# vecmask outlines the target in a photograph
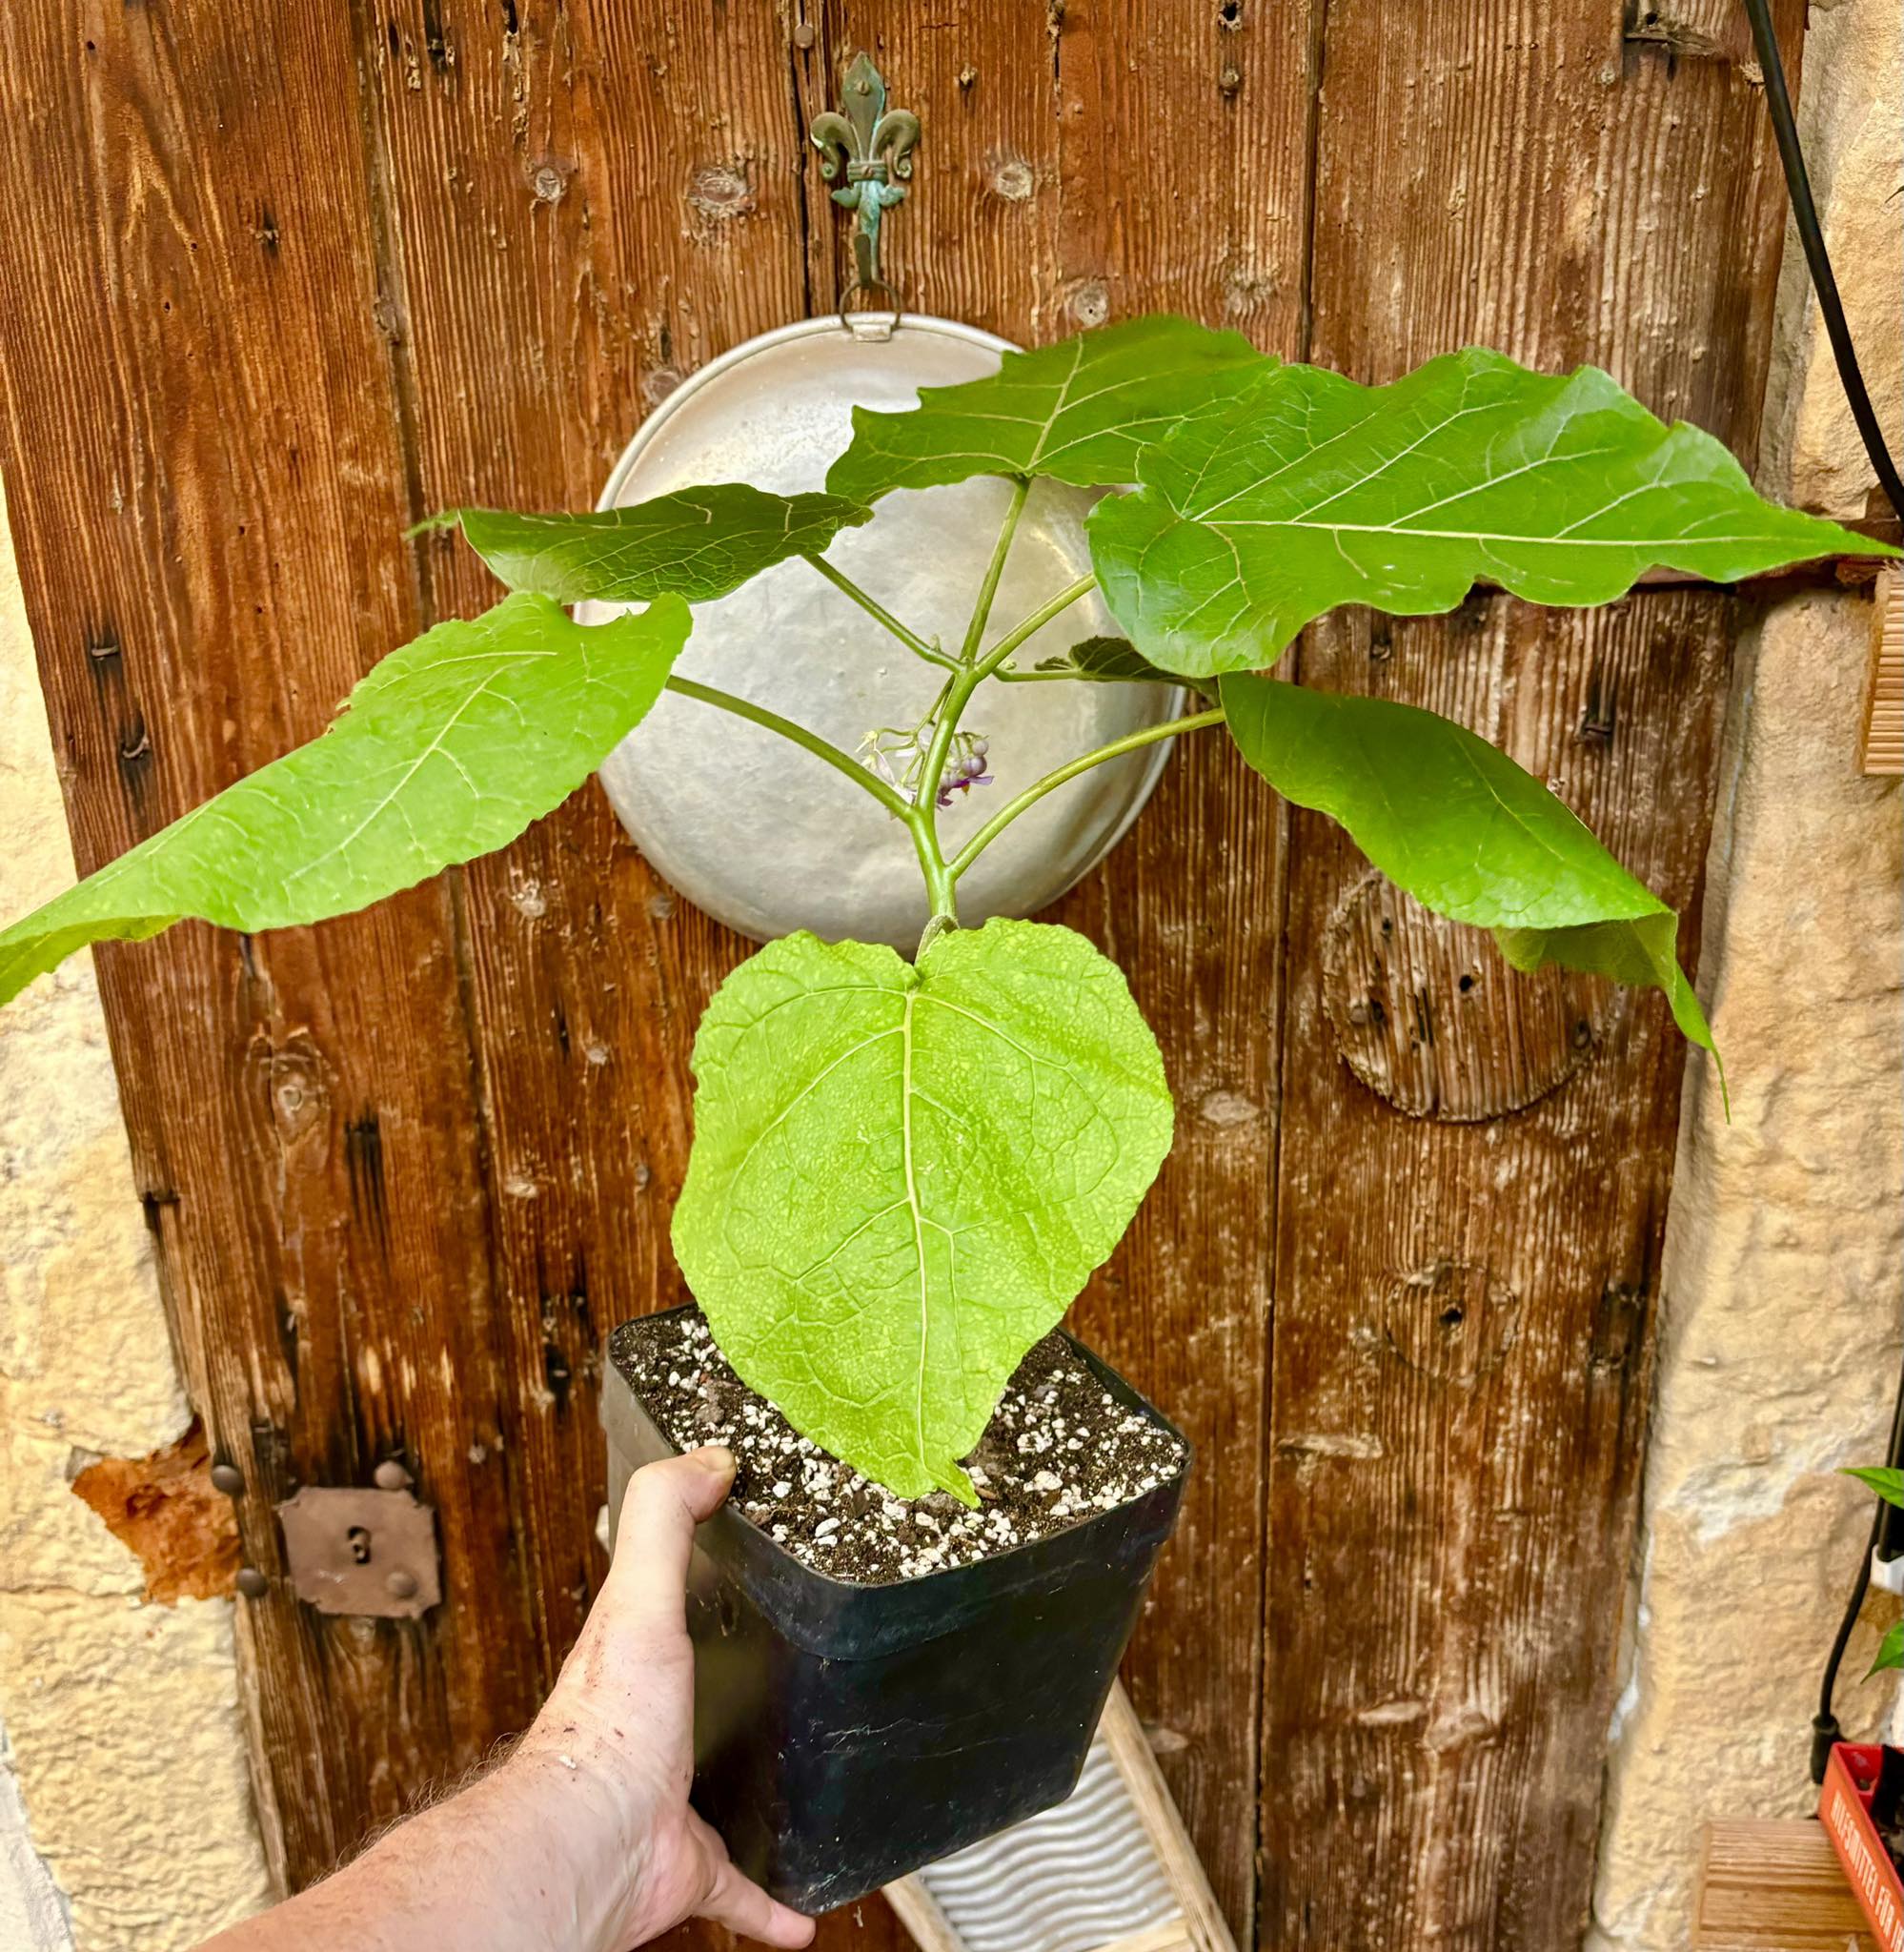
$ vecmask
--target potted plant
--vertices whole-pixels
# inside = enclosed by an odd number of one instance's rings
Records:
[[[697,1621],[703,1647],[702,1791],[744,1866],[795,1903],[833,1903],[1058,1798],[1070,1786],[1175,1501],[1187,1454],[1174,1431],[1056,1328],[1073,1296],[1116,1246],[1171,1143],[1173,1109],[1158,1049],[1118,969],[1080,935],[1026,920],[959,928],[960,880],[1023,812],[1088,768],[1152,742],[1222,726],[1275,791],[1338,820],[1388,879],[1444,916],[1490,928],[1514,967],[1558,964],[1660,989],[1684,1034],[1710,1051],[1708,1025],[1676,960],[1676,920],[1546,787],[1475,735],[1426,710],[1284,682],[1268,669],[1306,623],[1343,602],[1410,615],[1452,608],[1478,580],[1548,605],[1606,602],[1657,564],[1723,582],[1802,559],[1883,546],[1762,500],[1716,440],[1654,417],[1595,369],[1545,377],[1486,350],[1454,353],[1381,388],[1259,355],[1240,336],[1151,316],[1004,358],[996,376],[923,393],[912,412],[861,413],[822,492],[780,496],[728,482],[587,515],[446,514],[512,593],[478,620],[441,623],[371,670],[327,734],[237,783],[0,935],[0,998],[90,941],[148,936],[189,915],[245,931],[310,923],[357,907],[508,842],[579,784],[666,689],[764,724],[872,796],[919,864],[930,914],[916,953],[799,933],[765,946],[721,985],[698,1031],[695,1143],[672,1238],[699,1311],[617,1340],[625,1459],[719,1431],[742,1455],[737,1497],[708,1533]],[[790,556],[804,557],[943,681],[917,725],[879,730],[861,755],[677,672],[693,609]],[[1009,505],[956,648],[922,639],[824,560],[830,542],[889,495],[984,475],[1011,483]],[[1013,778],[1007,686],[1023,681],[1174,683],[1200,695],[1195,708],[1033,779]],[[1093,571],[997,633],[992,605],[1027,492],[1042,478],[1108,493],[1088,520]],[[1122,630],[1027,670],[1017,654],[1096,583]],[[996,810],[956,852],[941,844],[941,805],[982,791]],[[586,628],[561,607],[587,600],[639,607]],[[995,697],[982,739],[966,721],[978,696]],[[739,1732],[718,1710],[746,1699]]]

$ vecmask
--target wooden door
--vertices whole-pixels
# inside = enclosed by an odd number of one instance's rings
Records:
[[[261,0],[50,0],[0,13],[9,85],[4,466],[77,853],[89,869],[324,723],[346,687],[387,647],[492,595],[468,555],[402,531],[442,505],[586,506],[639,417],[690,370],[754,333],[835,304],[845,241],[802,132],[862,45],[925,125],[913,193],[887,245],[913,304],[1029,341],[1162,307],[1373,380],[1477,338],[1546,366],[1601,362],[1651,404],[1753,452],[1781,227],[1764,109],[1729,0],[1691,0],[1671,18],[1610,0],[370,0],[292,9]],[[1129,970],[1183,1107],[1176,1150],[1130,1236],[1078,1309],[1084,1331],[1191,1432],[1203,1460],[1128,1667],[1133,1695],[1238,1936],[1286,1947],[1562,1947],[1582,1930],[1650,1379],[1659,1250],[1683,1059],[1657,1001],[1510,977],[1485,945],[1402,904],[1323,823],[1288,820],[1214,738],[1182,751],[1131,838],[1060,910]],[[745,946],[676,899],[641,863],[593,786],[512,849],[354,920],[246,941],[193,925],[98,958],[135,1160],[194,1401],[243,1474],[243,1547],[273,1585],[239,1616],[261,1809],[280,1877],[300,1885],[532,1715],[601,1576],[595,1352],[609,1324],[680,1296],[665,1234],[689,1140],[686,1056],[698,1012]],[[1298,655],[1308,681],[1431,702],[1503,739],[1695,924],[1735,600],[1678,589],[1580,617],[1480,596],[1451,618],[1400,623],[1350,612],[1310,631]],[[299,1483],[358,1483],[397,1455],[439,1515],[447,1599],[417,1624],[322,1618],[291,1596],[271,1506]],[[826,1928],[897,1938],[872,1903]]]

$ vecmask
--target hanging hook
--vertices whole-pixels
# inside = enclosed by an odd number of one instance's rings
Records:
[[[840,300],[841,325],[851,331],[846,305],[857,292],[882,292],[892,302],[892,330],[899,322],[902,305],[898,288],[880,267],[880,235],[882,212],[903,199],[921,130],[918,116],[908,110],[888,109],[885,82],[867,54],[857,53],[844,77],[842,110],[824,110],[811,122],[810,138],[820,152],[820,173],[829,183],[843,175],[845,180],[831,193],[834,201],[858,214],[854,233],[854,277]]]

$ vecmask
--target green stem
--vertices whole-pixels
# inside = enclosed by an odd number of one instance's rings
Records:
[[[1141,729],[1113,742],[1058,768],[1026,787],[981,827],[949,864],[949,874],[955,884],[1005,827],[1051,791],[1089,769],[1144,746],[1224,722],[1225,714],[1220,707]]]
[[[971,616],[961,655],[961,661],[969,666],[976,662],[998,587],[1031,484],[1027,477],[1014,478],[1011,498]]]
[[[673,675],[665,681],[667,691],[723,710],[779,734],[859,784],[892,814],[916,831],[921,824],[919,810],[857,760],[811,731],[765,708],[737,696]]]
[[[1087,574],[1067,586],[1041,606],[997,642],[985,655],[980,665],[981,676],[1023,676],[1001,671],[1005,661],[1038,631],[1091,590],[1097,581],[1094,576]]]
[[[920,768],[913,808],[919,822],[913,832],[933,910],[920,946],[921,954],[942,933],[957,925],[956,896],[957,876],[946,865],[937,833],[937,798],[948,753],[962,711],[986,671],[977,659],[998,587],[1029,490],[1029,478],[1014,478],[1011,498],[967,627],[958,668],[949,679],[935,708],[933,737]]]
[[[916,655],[927,661],[948,669],[958,669],[958,660],[908,628],[859,585],[820,556],[804,552],[804,559],[821,575]]]

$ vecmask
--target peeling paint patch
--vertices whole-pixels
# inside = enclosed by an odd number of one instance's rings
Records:
[[[182,1437],[149,1456],[137,1459],[105,1458],[86,1466],[73,1480],[72,1490],[138,1558],[146,1576],[146,1599],[170,1605],[181,1599],[230,1596],[239,1562],[238,1534],[231,1501],[211,1485],[209,1445],[196,1418]]]

